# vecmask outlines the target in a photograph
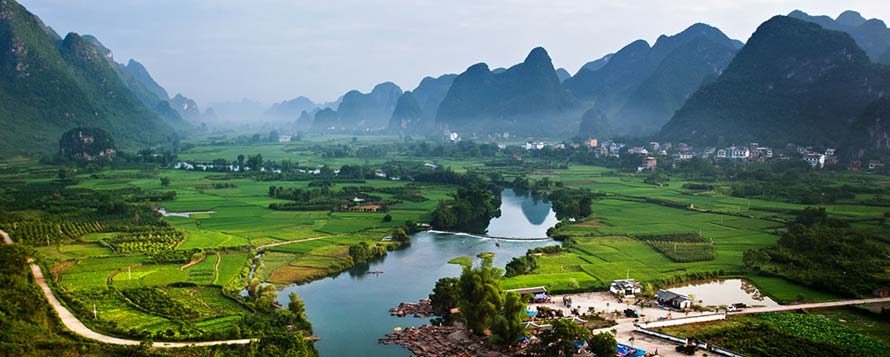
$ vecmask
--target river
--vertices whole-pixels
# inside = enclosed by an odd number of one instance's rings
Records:
[[[428,296],[438,279],[447,276],[459,276],[461,268],[447,261],[458,256],[475,256],[483,252],[495,252],[494,265],[503,268],[512,257],[524,255],[528,249],[558,243],[551,240],[522,241],[517,239],[501,240],[471,235],[434,232],[422,232],[414,235],[410,248],[391,252],[384,258],[333,277],[301,285],[289,285],[278,291],[279,302],[287,306],[289,292],[296,291],[305,302],[307,314],[313,326],[314,334],[321,339],[315,344],[321,356],[411,356],[410,352],[399,346],[378,344],[377,340],[398,327],[418,326],[430,323],[430,319],[390,316],[388,310],[402,302],[415,302]],[[529,196],[516,195],[512,190],[503,190],[502,195],[501,216],[490,221],[487,232],[491,236],[517,238],[546,238],[546,230],[558,222],[549,202],[535,200]],[[382,274],[367,274],[368,271],[382,271]]]

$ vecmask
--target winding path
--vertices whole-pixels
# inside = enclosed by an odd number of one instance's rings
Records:
[[[31,262],[30,267],[33,275],[37,283],[43,292],[46,298],[58,315],[64,326],[69,330],[77,334],[90,339],[105,343],[119,345],[139,345],[143,342],[136,340],[124,339],[110,336],[98,333],[88,328],[58,300],[46,282],[46,280],[38,264]],[[245,345],[255,340],[250,339],[240,339],[236,340],[226,340],[191,342],[154,342],[152,347],[173,348],[177,348],[193,346],[234,345]],[[0,230],[0,234],[3,238],[4,244],[13,244],[13,242],[5,231]]]
[[[331,235],[316,237],[300,239],[299,240],[287,241],[272,243],[267,244],[256,247],[256,252],[260,252],[268,248],[284,245],[304,242],[336,237],[343,235],[339,234],[337,235]]]

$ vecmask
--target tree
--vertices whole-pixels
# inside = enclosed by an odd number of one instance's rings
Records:
[[[477,335],[482,335],[486,329],[489,329],[496,314],[501,311],[503,300],[499,280],[502,275],[500,270],[491,266],[490,261],[484,261],[481,266],[474,268],[464,268],[460,280],[461,299],[458,305],[469,329]]]
[[[169,187],[171,180],[169,177],[160,177],[160,182],[163,187]]]
[[[389,214],[388,214],[384,216],[383,221],[384,222],[391,222],[392,220],[392,216]]]
[[[571,289],[575,290],[580,288],[580,285],[578,281],[574,278],[569,278],[567,281],[567,286],[570,290]]]
[[[259,285],[258,292],[254,304],[255,307],[260,310],[271,310],[273,307],[277,297],[275,286],[270,284],[265,285]]]
[[[259,170],[262,166],[264,161],[262,156],[261,154],[258,154],[254,155],[250,155],[247,159],[247,163],[246,161],[247,166],[254,170]]]
[[[350,246],[348,250],[348,254],[352,257],[354,263],[358,263],[363,262],[367,260],[371,257],[370,248],[367,242],[362,241],[358,244]]]
[[[296,292],[290,292],[289,297],[290,301],[288,305],[288,309],[294,314],[299,321],[307,321],[305,313],[305,305],[303,301]]]
[[[521,295],[515,292],[508,292],[505,297],[502,313],[494,318],[494,322],[492,328],[492,340],[496,343],[509,346],[517,342],[524,331],[522,323],[526,316],[525,309],[525,303],[522,299]]]
[[[540,343],[536,344],[533,349],[535,353],[539,355],[550,356],[564,355],[565,356],[573,356],[577,350],[574,345],[575,341],[589,341],[591,336],[590,330],[578,325],[570,320],[558,319],[551,323],[551,329],[543,332],[540,336]],[[615,356],[614,352],[611,354],[604,354],[603,356]]]
[[[442,316],[447,316],[452,308],[457,307],[460,299],[460,281],[458,278],[450,277],[445,277],[439,279],[436,283],[432,294],[429,295],[431,305],[435,314]]]
[[[615,356],[617,353],[617,342],[614,336],[608,333],[603,332],[592,336],[588,341],[588,351],[591,352],[597,356]]]
[[[239,169],[243,170],[243,168],[245,161],[245,155],[241,154],[239,154],[236,159],[237,159],[237,163],[239,167]]]
[[[404,228],[400,227],[396,228],[392,231],[392,239],[397,242],[402,243],[406,243],[410,242],[411,237],[407,234]]]

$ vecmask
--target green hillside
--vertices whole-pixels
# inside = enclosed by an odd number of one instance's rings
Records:
[[[108,130],[123,149],[131,149],[170,142],[175,136],[173,129],[152,112],[145,108],[123,83],[97,47],[77,34],[69,34],[58,46],[38,18],[14,1],[0,2],[0,122],[6,127],[0,131],[0,155],[47,153],[54,151],[60,135],[67,130],[76,127],[96,127]]]

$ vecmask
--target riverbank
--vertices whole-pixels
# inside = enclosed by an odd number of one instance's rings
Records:
[[[409,350],[414,355],[418,357],[462,357],[487,356],[505,356],[499,352],[490,350],[483,340],[474,336],[469,336],[466,329],[458,326],[436,326],[424,325],[418,328],[410,327],[397,332],[387,334],[385,338],[380,338],[378,342],[385,345],[397,344]]]
[[[459,276],[462,267],[447,262],[456,257],[474,257],[484,252],[494,252],[493,262],[494,266],[505,266],[513,257],[525,255],[526,250],[541,246],[560,243],[554,241],[534,242],[501,241],[499,248],[494,240],[462,235],[453,235],[426,231],[414,234],[410,247],[402,250],[392,251],[384,258],[349,270],[333,278],[318,280],[308,284],[286,286],[278,291],[278,299],[282,304],[287,305],[287,295],[292,291],[298,292],[306,304],[306,312],[313,325],[313,332],[321,338],[316,345],[321,356],[351,356],[356,355],[376,357],[410,356],[411,352],[396,344],[385,345],[377,343],[378,339],[400,328],[417,327],[431,324],[430,317],[417,317],[406,313],[405,317],[392,316],[389,309],[403,302],[419,301],[428,297],[440,277]],[[370,274],[380,270],[383,274]],[[344,327],[344,321],[348,321],[348,327]]]

